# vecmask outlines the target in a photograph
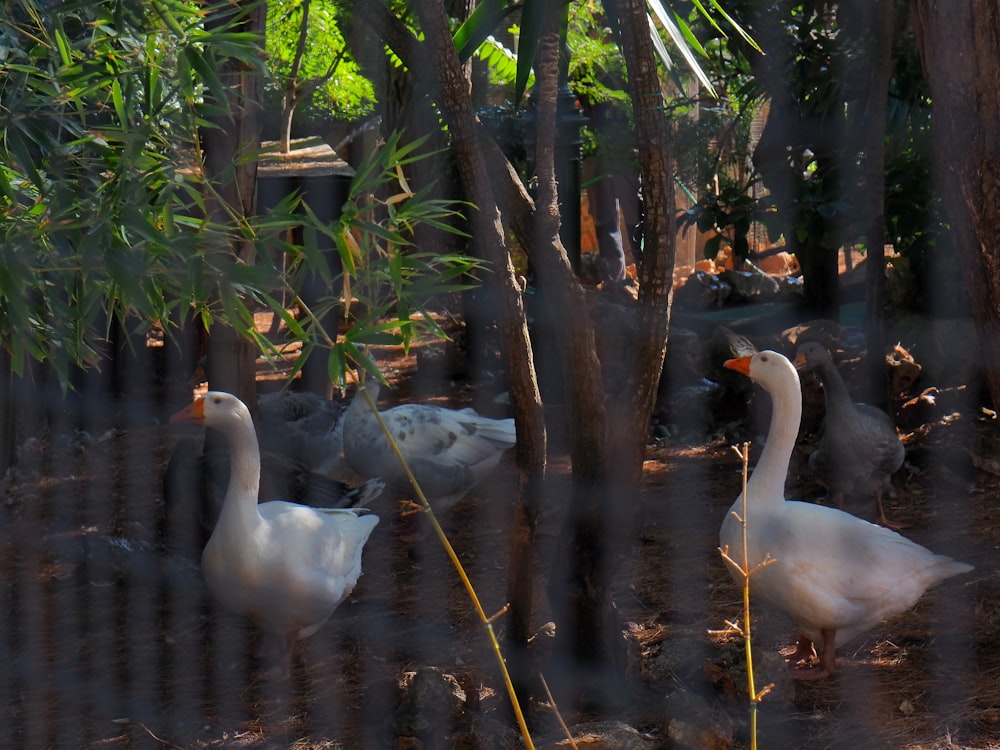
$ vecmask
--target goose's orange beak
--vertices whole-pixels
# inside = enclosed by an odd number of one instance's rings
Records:
[[[195,401],[172,416],[169,423],[202,423],[204,420],[204,397],[199,397]]]
[[[750,356],[744,356],[746,357],[735,358],[724,361],[724,367],[741,373],[745,375],[749,376],[750,364],[752,357]]]

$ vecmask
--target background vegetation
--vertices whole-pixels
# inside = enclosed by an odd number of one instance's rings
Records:
[[[69,392],[98,367],[112,372],[154,332],[164,337],[172,357],[194,359],[228,337],[238,358],[270,346],[254,327],[254,311],[273,309],[311,357],[325,357],[328,386],[362,363],[364,343],[408,339],[430,300],[446,294],[473,339],[487,331],[502,356],[518,430],[518,547],[511,554],[509,657],[517,690],[528,690],[527,626],[532,610],[531,547],[547,460],[546,405],[563,404],[575,483],[549,592],[564,632],[560,689],[599,702],[621,685],[621,633],[606,621],[611,575],[632,542],[650,416],[669,338],[677,220],[708,233],[707,252],[730,246],[738,257],[755,257],[747,232],[758,221],[799,258],[806,275],[802,316],[837,318],[840,306],[836,259],[846,249],[861,247],[870,258],[864,327],[871,351],[884,350],[886,303],[883,251],[889,241],[911,266],[915,292],[902,295],[910,314],[971,314],[982,339],[983,371],[994,406],[1000,398],[997,291],[994,121],[998,93],[974,64],[996,56],[967,54],[942,71],[940,27],[954,22],[961,45],[988,49],[998,10],[974,0],[942,20],[936,2],[734,2],[723,11],[714,2],[503,3],[271,2],[265,19],[259,2],[7,0],[0,15],[0,344],[5,412],[3,466],[14,460],[16,394],[54,380]],[[645,209],[636,301],[626,309],[613,380],[598,354],[596,325],[571,260],[578,195],[561,169],[579,99],[617,106],[634,138],[620,158],[638,169]],[[293,132],[335,131],[356,174],[339,219],[325,222],[298,192],[263,213],[254,202],[260,139],[278,138],[278,101],[292,88],[304,93]],[[223,374],[218,356],[210,369],[213,387],[253,394],[253,367]],[[544,403],[538,369],[554,366],[561,391]],[[694,198],[695,206],[678,219],[676,191]],[[303,286],[319,279],[319,298],[304,299]],[[344,305],[360,302],[341,331]],[[602,145],[585,130],[583,150]],[[939,103],[968,90],[978,96]],[[767,111],[761,133],[750,125]],[[478,113],[494,127],[484,134]]]

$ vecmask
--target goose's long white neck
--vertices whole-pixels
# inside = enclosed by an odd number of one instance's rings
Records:
[[[250,526],[261,519],[257,506],[260,478],[260,453],[257,437],[251,420],[233,422],[225,431],[229,445],[230,461],[230,477],[223,507],[221,511],[220,522],[223,516],[245,528]]]
[[[801,416],[801,396],[798,375],[789,364],[784,377],[777,378],[776,382],[766,387],[771,397],[772,405],[771,421],[765,445],[759,461],[748,481],[748,505],[759,508],[778,508],[784,501],[784,488],[791,456],[799,428]]]

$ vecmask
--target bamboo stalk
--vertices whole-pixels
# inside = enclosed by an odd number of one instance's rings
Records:
[[[743,626],[727,622],[731,629],[743,636],[745,659],[747,669],[748,691],[750,702],[750,724],[751,750],[757,750],[757,721],[758,705],[767,693],[774,687],[773,683],[766,686],[759,692],[756,691],[752,654],[752,636],[750,602],[750,576],[777,560],[769,556],[750,569],[747,539],[748,518],[747,513],[747,495],[749,456],[749,443],[744,443],[739,447],[733,445],[733,449],[742,460],[742,502],[741,513],[731,512],[740,523],[742,535],[742,559],[739,563],[731,557],[728,548],[719,550],[724,560],[737,572],[742,580],[743,612]]]
[[[478,595],[459,558],[438,521],[428,501],[394,439],[387,428],[372,397],[363,386],[363,381],[359,381],[359,387],[357,393],[363,396],[388,440],[393,452],[403,468],[432,527],[458,574],[485,629],[493,651],[496,658],[518,722],[526,750],[535,750],[533,743],[495,632],[492,625],[492,618],[487,615],[480,602]]]

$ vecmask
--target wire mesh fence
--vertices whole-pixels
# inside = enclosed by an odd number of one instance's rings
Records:
[[[403,540],[395,498],[383,497],[373,509],[382,519],[364,552],[364,574],[353,594],[314,636],[298,643],[290,679],[272,683],[259,675],[259,634],[246,620],[219,607],[205,589],[198,558],[207,535],[196,508],[173,505],[163,496],[163,476],[177,442],[202,433],[182,432],[166,420],[181,404],[139,386],[117,397],[87,386],[72,397],[22,384],[14,400],[31,431],[20,436],[17,462],[4,481],[0,528],[4,613],[0,626],[0,705],[6,706],[0,745],[13,748],[162,747],[523,747],[506,708],[506,696],[475,614],[435,539]],[[795,631],[783,615],[763,609],[757,623],[758,683],[777,685],[761,706],[761,740],[770,747],[998,747],[1000,652],[995,643],[1000,604],[996,573],[1000,549],[997,475],[976,466],[969,456],[990,456],[977,420],[968,413],[916,432],[908,446],[911,467],[897,478],[896,516],[912,525],[904,533],[925,545],[977,565],[974,573],[930,591],[914,610],[881,626],[842,651],[839,672],[820,684],[790,681],[777,651],[794,640]],[[739,487],[740,467],[728,448],[742,414],[650,444],[644,475],[641,528],[626,559],[611,561],[615,610],[608,615],[620,631],[629,691],[599,707],[559,706],[577,738],[586,719],[614,718],[635,728],[645,747],[748,746],[737,640],[709,633],[740,613],[739,594],[718,555],[718,528]],[[487,610],[498,611],[506,601],[512,503],[518,484],[512,455],[489,480],[442,518]],[[572,493],[564,447],[556,438],[536,545],[537,591],[535,622],[540,631],[550,618],[549,574]],[[556,747],[564,738],[537,685],[528,707],[538,747]],[[801,460],[791,467],[788,492],[817,499],[817,491]],[[464,405],[469,394],[452,383],[438,382],[441,403]],[[414,377],[413,355],[393,365],[399,385]]]

